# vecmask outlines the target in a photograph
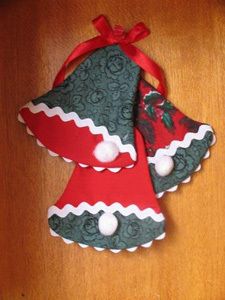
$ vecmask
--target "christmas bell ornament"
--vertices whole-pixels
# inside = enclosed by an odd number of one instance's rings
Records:
[[[109,249],[114,252],[118,252],[123,249],[130,251],[136,250],[137,246],[141,246],[146,247],[151,244],[153,240],[158,240],[164,238],[164,217],[158,205],[150,178],[143,140],[139,132],[135,129],[135,142],[138,155],[137,162],[133,167],[128,169],[124,168],[115,174],[107,170],[101,172],[97,172],[92,168],[88,168],[76,167],[64,192],[56,204],[50,208],[48,213],[49,223],[51,234],[61,236],[67,242],[77,242],[81,245],[87,245],[95,247],[98,250]]]
[[[140,68],[126,56],[118,46],[113,45],[98,50],[91,55],[62,83],[56,86],[50,91],[44,95],[30,102],[20,110],[20,116],[25,122],[28,129],[37,139],[39,144],[40,143],[50,151],[50,154],[58,155],[66,159],[80,163],[81,167],[82,165],[100,168],[122,168],[133,164],[136,160],[136,152],[133,133],[134,121],[132,117],[134,104],[139,77]]]
[[[27,132],[35,137],[38,145],[47,148],[50,155],[60,156],[67,162],[77,162],[76,166],[67,186],[58,201],[48,209],[48,219],[51,235],[60,237],[68,244],[77,243],[84,248],[91,246],[100,251],[108,249],[116,253],[124,249],[132,252],[139,246],[149,248],[154,240],[162,240],[165,236],[165,220],[157,201],[166,191],[174,191],[180,183],[189,181],[192,174],[200,169],[201,160],[208,157],[208,149],[214,140],[213,130],[209,125],[194,121],[183,114],[167,99],[161,70],[156,63],[132,44],[148,36],[149,31],[143,23],[136,24],[130,31],[126,32],[118,25],[112,29],[104,16],[100,16],[92,22],[100,35],[78,45],[67,59],[57,75],[51,90],[43,95],[29,102],[19,110],[18,120],[26,125]],[[89,54],[77,68],[65,79],[66,69],[71,62],[85,54]],[[156,90],[139,75],[141,71],[148,72],[157,79],[159,83]]]
[[[185,115],[170,102],[163,95],[147,82],[141,79],[138,88],[139,92],[136,117],[136,126],[140,131],[144,138],[150,174],[153,182],[154,188],[158,198],[162,197],[166,191],[175,191],[180,183],[188,183],[191,179],[192,174],[201,169],[202,160],[209,157],[209,146],[215,143],[215,137],[212,129],[210,125],[198,122],[191,119]]]

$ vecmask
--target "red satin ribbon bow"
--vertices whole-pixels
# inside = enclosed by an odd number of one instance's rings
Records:
[[[164,84],[164,79],[160,67],[150,58],[139,49],[135,47],[132,43],[136,42],[144,38],[150,34],[149,29],[141,22],[135,25],[131,30],[126,33],[121,26],[117,25],[112,29],[110,25],[104,16],[100,14],[100,16],[93,20],[92,22],[94,26],[98,31],[100,35],[95,37],[80,44],[76,47],[68,57],[62,66],[56,77],[54,81],[53,87],[57,86],[65,80],[66,70],[70,62],[71,62],[80,56],[100,48],[115,44],[118,44],[119,46],[127,56],[144,70],[149,73],[157,79],[159,83],[157,87],[158,91],[164,95],[166,94],[166,90]]]

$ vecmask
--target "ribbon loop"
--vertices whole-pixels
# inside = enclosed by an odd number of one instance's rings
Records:
[[[164,84],[164,80],[162,72],[160,68],[151,58],[146,55],[132,44],[133,43],[143,39],[150,34],[150,30],[142,22],[138,23],[131,29],[126,33],[121,25],[116,25],[113,30],[106,18],[102,14],[92,21],[94,26],[101,35],[95,37],[80,44],[75,48],[66,60],[57,75],[54,81],[53,87],[57,86],[65,79],[66,69],[70,62],[83,55],[100,48],[115,44],[118,44],[125,54],[138,65],[144,70],[154,76],[159,82],[157,89],[164,95],[166,94],[166,90]]]

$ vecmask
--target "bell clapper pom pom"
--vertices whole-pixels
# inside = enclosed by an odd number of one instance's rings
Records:
[[[103,141],[99,143],[98,143],[95,148],[93,153],[97,160],[104,163],[111,162],[115,160],[119,154],[119,150],[116,144],[112,142],[108,141]]]
[[[155,165],[155,169],[158,175],[163,177],[169,175],[172,171],[174,168],[174,162],[171,156],[163,156],[159,159],[158,159]]]

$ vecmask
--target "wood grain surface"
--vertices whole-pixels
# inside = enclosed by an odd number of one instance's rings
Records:
[[[57,299],[74,300],[219,300],[225,300],[225,160],[224,156],[225,140],[225,0],[211,0],[180,1],[172,0],[106,1],[44,0],[0,0],[0,130],[1,134],[0,149],[1,178],[0,183],[0,300],[16,300],[20,299],[39,300]],[[196,173],[190,184],[181,186],[176,193],[167,194],[160,203],[167,220],[166,227],[167,236],[165,240],[154,243],[151,249],[140,249],[133,253],[122,252],[118,255],[105,251],[100,253],[90,248],[82,249],[76,245],[66,245],[61,240],[50,236],[46,217],[47,209],[61,194],[73,169],[72,165],[66,163],[59,158],[51,158],[45,149],[37,147],[35,140],[26,134],[23,126],[17,122],[17,110],[29,100],[49,90],[55,75],[64,60],[77,43],[93,37],[96,33],[91,24],[91,20],[99,14],[105,14],[113,24],[120,24],[128,29],[138,21],[143,21],[150,27],[152,33],[150,37],[138,43],[139,47],[157,61],[165,69],[169,90],[169,99],[190,117],[211,124],[215,129],[217,136],[217,143],[211,151],[211,158],[203,163],[203,171]]]

